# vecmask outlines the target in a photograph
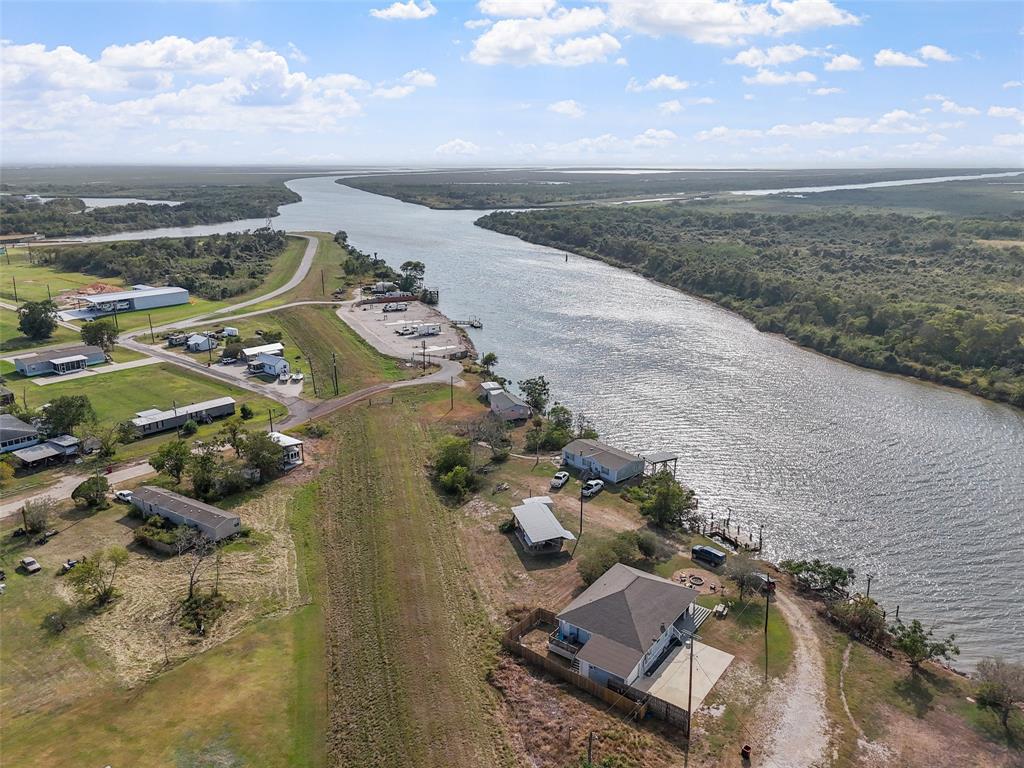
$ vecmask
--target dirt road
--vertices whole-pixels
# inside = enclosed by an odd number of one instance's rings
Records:
[[[777,717],[767,740],[767,755],[758,764],[765,766],[784,766],[788,768],[811,768],[824,765],[829,736],[826,715],[826,692],[823,657],[819,640],[810,617],[795,599],[780,590],[777,594],[777,606],[793,633],[793,669],[771,694],[777,708]]]

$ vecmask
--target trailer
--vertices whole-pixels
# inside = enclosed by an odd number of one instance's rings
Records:
[[[441,325],[437,323],[425,323],[417,326],[416,333],[417,336],[433,336],[441,334]]]

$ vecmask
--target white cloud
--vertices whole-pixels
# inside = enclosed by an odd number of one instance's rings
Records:
[[[792,72],[779,72],[760,68],[755,76],[743,76],[743,82],[749,85],[758,85],[777,86],[798,83],[808,83],[816,81],[816,76],[810,72],[806,71]]]
[[[405,3],[397,1],[386,8],[380,9],[371,9],[370,15],[376,18],[386,20],[420,20],[428,18],[436,14],[437,10],[430,0],[424,0],[423,5],[419,5],[416,0],[409,0]]]
[[[476,39],[468,58],[476,63],[484,65],[512,64],[517,66],[538,65],[576,66],[604,61],[622,47],[617,39],[605,31],[585,37],[572,37],[592,30],[606,23],[607,17],[602,9],[586,7],[568,10],[559,8],[546,17],[501,19],[495,23]]]
[[[1003,89],[1008,89],[1019,88],[1024,87],[1024,82],[1017,80],[1011,80],[1003,83],[1002,86]]]
[[[799,45],[792,44],[772,47],[765,49],[754,47],[739,52],[731,59],[725,59],[726,63],[736,64],[753,68],[760,68],[790,63],[812,54],[809,50]]]
[[[1016,133],[1014,134],[997,134],[993,139],[993,143],[998,146],[1007,147],[1013,147],[1024,146],[1024,133]]]
[[[649,80],[645,83],[641,83],[632,77],[626,87],[627,92],[640,92],[662,90],[680,91],[689,88],[692,84],[674,75],[661,74]]]
[[[773,136],[794,136],[804,138],[819,138],[827,136],[853,134],[860,133],[870,127],[871,120],[867,118],[839,117],[829,121],[816,121],[800,124],[781,124],[773,126],[767,133]]]
[[[570,99],[558,101],[548,105],[547,110],[553,113],[570,118],[577,119],[584,117],[586,113],[584,108],[575,100]]]
[[[489,27],[494,22],[490,19],[471,19],[464,22],[464,27],[468,29],[477,29]]]
[[[658,110],[661,114],[666,115],[676,114],[683,111],[683,106],[678,98],[658,103]]]
[[[874,63],[876,67],[926,67],[925,63],[911,55],[889,49],[882,49],[875,54],[874,59]]]
[[[437,80],[436,76],[429,72],[421,69],[417,69],[405,73],[402,77],[402,81],[407,84],[417,87],[433,87],[437,85]]]
[[[809,92],[813,95],[820,96],[825,96],[837,94],[844,92],[842,88],[834,87],[820,87]]]
[[[480,0],[477,7],[481,13],[490,16],[502,18],[543,17],[557,6],[556,0]]]
[[[868,127],[868,132],[875,133],[927,133],[930,129],[929,124],[919,117],[905,110],[896,109],[886,113]]]
[[[826,71],[854,71],[862,69],[862,63],[860,59],[848,54],[842,54],[834,56],[824,67]]]
[[[699,141],[720,141],[729,142],[738,141],[743,139],[754,138],[762,136],[762,131],[754,129],[739,129],[729,128],[725,126],[719,126],[711,129],[698,132],[694,137]]]
[[[634,137],[633,142],[634,146],[642,148],[659,147],[669,144],[679,138],[673,131],[665,129],[656,129],[650,128]]]
[[[743,99],[746,101],[752,101],[756,98],[753,94],[748,93],[743,95]]]
[[[740,43],[752,36],[777,36],[836,26],[860,24],[856,16],[835,6],[830,0],[772,0],[768,2],[747,2],[743,0],[689,0],[685,2],[653,2],[649,0],[608,0],[609,12],[614,24],[653,37],[676,35],[701,43],[726,45]]]
[[[400,99],[410,95],[416,91],[415,86],[409,85],[396,85],[392,86],[375,88],[372,93],[373,97],[391,100]]]
[[[692,105],[708,105],[716,103],[716,101],[713,97],[699,97],[690,99],[688,103]]]
[[[288,52],[287,57],[291,60],[301,64],[308,63],[309,57],[296,45],[292,41],[287,43]]]
[[[932,45],[924,45],[916,51],[922,59],[940,62],[950,62],[958,60],[944,49],[940,47]]]
[[[941,101],[941,109],[943,112],[962,115],[979,115],[980,111],[974,107],[966,106],[962,106],[949,99],[946,99]]]
[[[435,154],[445,156],[474,156],[480,153],[480,147],[473,142],[459,138],[456,138],[438,146],[435,150]]]
[[[1024,123],[1024,111],[1016,107],[991,106],[987,111],[987,115],[991,117],[1002,118],[1012,118]]]
[[[620,66],[628,66],[628,59],[625,57],[620,57],[615,60],[615,65]]]

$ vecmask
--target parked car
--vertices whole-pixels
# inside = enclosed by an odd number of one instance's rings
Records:
[[[33,574],[41,571],[41,566],[35,558],[31,557],[26,557],[21,559],[20,564],[28,574]]]
[[[302,382],[304,379],[304,374],[300,372],[296,372],[291,375],[291,382]]]
[[[582,493],[584,497],[591,497],[596,495],[604,488],[605,484],[603,480],[590,480],[583,486]]]
[[[395,331],[399,336],[408,336],[412,335],[416,333],[416,329],[412,327],[408,326],[404,326],[400,329]]]
[[[117,490],[113,493],[115,500],[125,503],[131,503],[133,499],[133,492],[130,490]]]
[[[567,483],[570,477],[567,471],[557,471],[550,481],[550,488],[555,489],[560,489]]]
[[[78,565],[78,561],[69,559],[63,563],[58,574],[63,575]]]
[[[283,383],[287,383],[290,379],[290,375],[287,371],[283,371],[279,376],[279,382]]]

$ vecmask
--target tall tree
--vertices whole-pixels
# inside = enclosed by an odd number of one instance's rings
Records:
[[[480,359],[480,363],[488,375],[491,375],[493,368],[498,362],[498,357],[496,353],[492,352],[487,352],[482,355]]]
[[[231,446],[234,450],[237,457],[241,457],[241,449],[248,434],[244,427],[240,418],[236,416],[233,416],[223,422],[220,433],[225,443]]]
[[[201,578],[203,572],[216,548],[216,544],[201,532],[187,526],[177,537],[175,543],[178,557],[177,562],[187,577],[188,583],[187,601],[193,600],[195,589]]]
[[[518,384],[519,389],[527,403],[533,408],[535,412],[541,415],[545,413],[546,406],[550,398],[550,386],[542,374],[541,376],[519,381]]]
[[[1017,705],[1024,703],[1024,665],[999,658],[983,660],[978,664],[975,677],[980,683],[976,699],[979,706],[993,709],[998,713],[1002,726],[1007,729],[1010,714]]]
[[[106,495],[109,490],[109,482],[106,477],[98,474],[88,478],[77,486],[73,491],[71,497],[74,501],[83,503],[89,507],[97,507],[104,504],[106,500]]]
[[[669,470],[660,470],[643,482],[643,489],[648,495],[640,504],[640,511],[657,525],[663,528],[672,528],[696,521],[697,501],[694,492],[678,483]]]
[[[174,439],[161,446],[150,458],[150,464],[159,472],[167,474],[173,478],[176,483],[180,483],[181,477],[187,466],[190,456],[190,449],[186,440]]]
[[[95,419],[95,414],[89,399],[86,395],[63,395],[53,399],[46,410],[46,420],[49,432],[54,435],[71,434],[78,425]]]
[[[94,554],[77,565],[68,573],[67,580],[82,599],[96,605],[101,605],[110,601],[116,594],[114,586],[116,574],[129,561],[129,552],[123,547],[117,546]]]
[[[246,465],[249,469],[258,471],[260,482],[264,482],[280,474],[284,455],[283,448],[279,445],[265,432],[254,432],[247,435],[241,447],[241,454],[245,461]]]
[[[57,327],[57,307],[54,302],[48,300],[35,302],[26,302],[18,309],[19,319],[19,330],[28,338],[36,341],[46,339],[52,336]]]
[[[108,319],[99,319],[94,321],[84,324],[81,330],[81,336],[84,343],[102,348],[107,352],[111,351],[116,343],[118,336],[118,330],[114,323]]]

